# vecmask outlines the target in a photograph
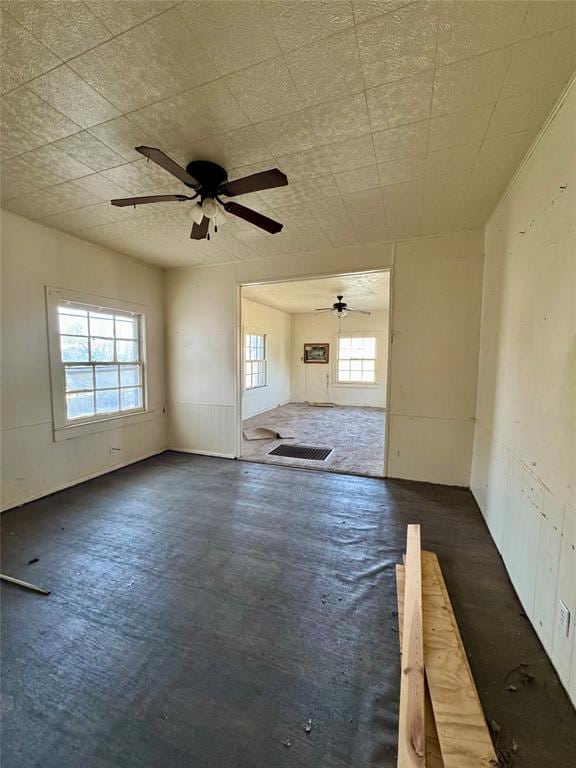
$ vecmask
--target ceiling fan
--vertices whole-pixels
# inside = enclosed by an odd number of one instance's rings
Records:
[[[343,295],[338,295],[337,297],[338,301],[333,304],[332,307],[315,309],[315,312],[319,313],[326,312],[332,312],[336,317],[341,318],[346,316],[350,312],[354,312],[368,315],[372,314],[368,311],[350,308],[347,303],[343,301]]]
[[[273,234],[280,232],[284,226],[254,210],[233,201],[227,202],[222,200],[221,196],[232,197],[262,190],[284,186],[288,184],[287,176],[278,169],[273,169],[254,174],[228,182],[227,172],[219,165],[210,161],[196,160],[189,163],[185,169],[160,150],[152,147],[139,146],[134,149],[173,175],[195,192],[191,196],[180,194],[162,195],[116,199],[110,201],[112,205],[121,207],[164,202],[181,202],[200,199],[191,209],[190,214],[194,222],[190,237],[197,240],[210,239],[209,228],[210,221],[214,220],[217,232],[217,220],[222,217],[221,209]]]

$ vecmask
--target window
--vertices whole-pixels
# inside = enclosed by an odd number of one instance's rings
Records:
[[[265,335],[246,334],[245,339],[245,390],[266,386],[266,339]]]
[[[376,337],[355,336],[347,337],[343,336],[338,339],[337,383],[376,383]]]
[[[64,398],[64,424],[71,425],[144,410],[144,389],[143,366],[141,351],[140,315],[75,303],[57,302],[57,321],[58,351],[52,358],[59,368],[58,381],[62,381],[63,391],[55,396]]]

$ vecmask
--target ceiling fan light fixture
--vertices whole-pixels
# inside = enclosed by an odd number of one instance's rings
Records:
[[[337,317],[344,317],[348,314],[348,310],[346,309],[333,309],[333,314]]]
[[[191,206],[189,214],[193,221],[199,226],[204,216],[202,207],[199,203],[195,203]]]
[[[210,219],[215,219],[219,212],[218,206],[214,199],[207,197],[202,202],[201,208],[203,215]]]

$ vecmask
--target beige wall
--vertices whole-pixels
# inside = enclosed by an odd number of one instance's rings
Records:
[[[468,486],[469,482],[475,405],[483,244],[480,231],[396,243],[370,243],[287,257],[257,259],[220,266],[172,269],[167,273],[167,302],[170,444],[173,448],[232,456],[237,452],[238,400],[236,382],[238,315],[236,310],[237,284],[372,270],[393,266],[393,304],[390,379],[391,394],[390,413],[389,476]]]
[[[509,192],[487,224],[477,416],[471,486],[526,611],[575,703],[576,699],[576,383],[576,90],[573,85],[560,109],[551,120]],[[568,638],[559,626],[559,600],[571,609],[571,630]]]
[[[243,333],[266,335],[266,347],[267,375],[266,386],[243,391],[242,404],[242,417],[247,418],[286,403],[290,401],[290,359],[291,337],[291,316],[287,313],[243,298],[242,303],[242,319]]]
[[[164,408],[163,271],[157,268],[140,263],[63,233],[3,211],[1,215],[2,241],[2,507],[11,507],[164,449],[166,444]],[[153,414],[140,416],[128,426],[119,426],[97,433],[55,442],[53,436],[45,289],[47,285],[145,305],[147,309],[147,351],[149,399]]]
[[[351,313],[341,321],[341,334],[352,333],[364,333],[377,337],[377,351],[376,384],[357,385],[336,383],[337,355],[338,321],[331,313],[317,314],[296,314],[292,315],[291,400],[295,402],[332,402],[339,405],[381,407],[386,407],[387,348],[388,344],[388,311],[374,311],[368,316]],[[330,345],[328,364],[304,364],[303,359],[303,345],[310,342],[324,342]]]

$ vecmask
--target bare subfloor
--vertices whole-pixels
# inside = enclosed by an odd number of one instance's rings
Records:
[[[487,718],[500,724],[503,746],[517,742],[516,764],[522,768],[569,768],[576,753],[576,716],[518,601],[472,497],[468,490],[402,481],[390,481],[172,453],[167,453],[2,514],[3,572],[52,588],[48,598],[2,584],[2,768],[395,768],[399,685],[399,661],[394,568],[403,554],[407,522],[422,522],[424,547],[438,552]],[[518,678],[520,663],[535,679],[524,686]],[[313,719],[310,735],[303,730],[308,718]]]
[[[259,427],[270,427],[282,434],[282,430],[294,436],[294,440],[265,440],[251,441],[243,439],[242,458],[289,466],[324,469],[339,472],[347,472],[378,477],[383,475],[384,458],[385,410],[378,408],[336,406],[331,408],[297,403],[290,403],[250,418],[243,421],[243,429]],[[311,461],[267,455],[269,451],[283,443],[296,443],[310,446],[332,448],[332,453],[323,461]]]

